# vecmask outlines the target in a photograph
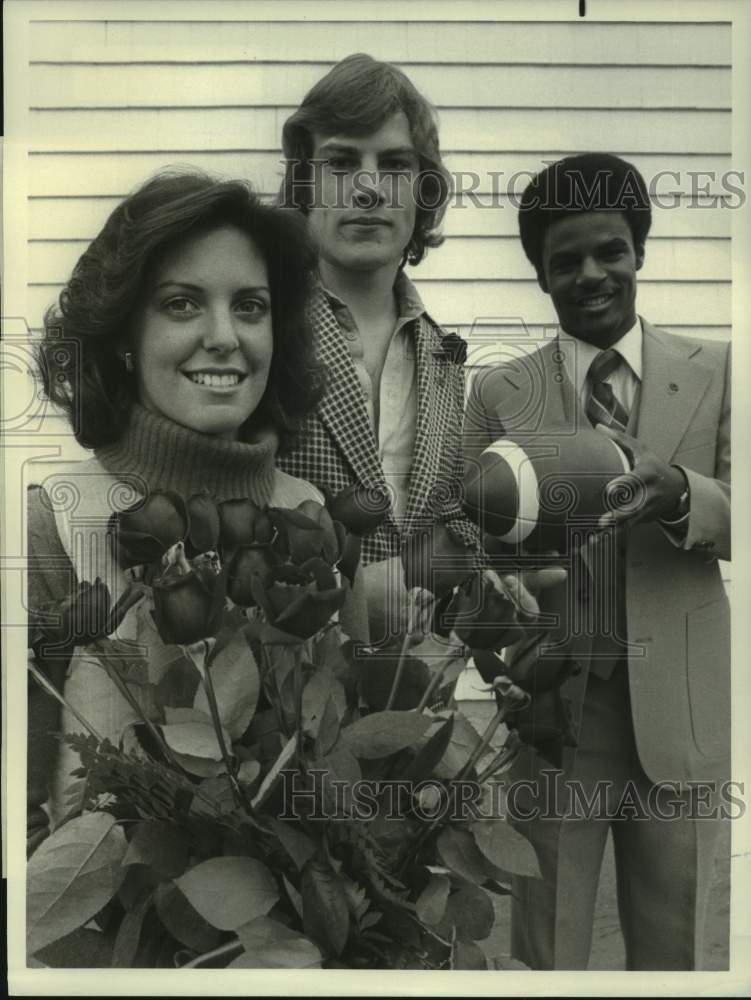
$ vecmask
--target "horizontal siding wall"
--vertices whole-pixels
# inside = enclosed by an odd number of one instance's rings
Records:
[[[446,242],[410,273],[434,317],[469,338],[471,369],[497,362],[511,342],[523,348],[550,331],[556,319],[548,298],[541,293],[518,241],[515,202],[529,175],[547,160],[589,149],[607,149],[631,160],[644,173],[658,202],[639,284],[639,310],[653,322],[681,334],[726,339],[730,336],[730,210],[738,201],[738,178],[722,178],[731,168],[730,25],[721,23],[410,21],[407,3],[403,20],[371,23],[366,8],[351,4],[352,19],[331,23],[323,2],[309,7],[315,20],[251,20],[220,21],[39,20],[31,23],[29,35],[28,278],[27,315],[32,329],[39,330],[43,311],[55,298],[77,258],[120,198],[147,176],[169,165],[194,166],[224,175],[249,177],[264,195],[274,196],[282,173],[279,144],[282,124],[309,88],[340,58],[359,50],[398,64],[438,108],[444,159],[456,178],[457,192],[445,220]],[[63,428],[52,415],[43,425],[54,432]],[[67,439],[63,448],[76,455],[76,446]]]
[[[223,175],[250,177],[262,193],[273,197],[281,176],[279,141],[282,124],[310,86],[339,58],[358,50],[398,63],[438,108],[445,161],[456,177],[457,194],[445,220],[446,243],[412,273],[431,312],[443,323],[471,337],[481,329],[483,352],[492,333],[524,323],[532,333],[555,320],[548,298],[540,294],[517,238],[515,201],[530,171],[565,153],[607,147],[632,160],[646,176],[659,200],[640,284],[640,308],[654,322],[691,334],[727,338],[730,320],[730,212],[738,196],[721,175],[730,169],[730,26],[725,24],[457,21],[326,21],[317,21],[36,21],[30,27],[29,313],[36,328],[44,306],[53,300],[76,258],[119,199],[149,174],[168,165],[200,167]]]

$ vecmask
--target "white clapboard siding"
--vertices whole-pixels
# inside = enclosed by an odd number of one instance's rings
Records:
[[[29,198],[29,239],[34,240],[92,240],[120,199],[109,196],[37,196]],[[723,202],[719,198],[685,198],[667,198],[664,205],[654,204],[650,243],[658,238],[730,239],[732,215],[731,205],[738,199],[729,197]],[[443,230],[446,237],[468,236],[473,237],[518,236],[518,201],[505,194],[494,196],[488,194],[474,201],[469,198],[455,199],[446,215]],[[441,250],[430,253],[428,260],[445,252]]]
[[[532,348],[555,329],[555,315],[518,243],[517,199],[531,174],[550,160],[588,149],[608,149],[632,161],[647,178],[654,205],[652,230],[639,283],[639,311],[651,321],[679,334],[725,340],[730,337],[730,235],[733,210],[742,196],[731,156],[731,31],[729,23],[668,22],[599,23],[591,17],[563,22],[493,20],[492,5],[436,5],[406,4],[391,20],[374,23],[372,3],[341,5],[319,0],[304,13],[285,4],[233,6],[230,20],[222,20],[223,5],[206,4],[204,21],[169,19],[160,5],[134,8],[141,20],[108,15],[106,3],[90,4],[82,21],[63,16],[31,21],[28,37],[27,311],[30,327],[38,331],[44,309],[54,300],[74,263],[120,199],[149,176],[167,167],[185,167],[250,179],[265,198],[274,198],[283,172],[279,149],[282,123],[312,84],[339,59],[353,52],[367,52],[401,67],[438,108],[442,151],[457,187],[443,224],[447,240],[410,273],[433,316],[469,339],[468,373]],[[59,415],[40,416],[41,437],[68,457],[82,455]],[[479,679],[468,674],[461,681],[460,697],[482,697]],[[23,406],[38,405],[32,394]]]
[[[640,282],[640,309],[655,322],[699,335],[729,335],[730,208],[739,201],[730,154],[730,25],[721,23],[493,22],[485,6],[477,20],[463,20],[458,7],[440,19],[425,20],[425,10],[372,24],[372,5],[351,6],[349,20],[340,20],[341,8],[322,2],[311,7],[312,17],[296,20],[290,8],[278,4],[279,20],[268,19],[121,20],[101,14],[82,20],[37,20],[29,28],[29,312],[34,328],[81,249],[119,199],[149,175],[168,166],[197,167],[224,175],[250,177],[264,196],[274,197],[282,174],[278,141],[283,121],[308,88],[336,60],[356,50],[400,64],[438,108],[445,161],[454,174],[456,191],[445,220],[447,241],[412,272],[429,307],[444,324],[476,336],[478,321],[486,332],[522,320],[532,329],[553,321],[549,300],[541,295],[516,240],[517,220],[514,202],[530,174],[549,159],[584,149],[607,147],[633,161],[647,177],[655,202],[653,232]]]
[[[534,277],[534,272],[524,253],[517,235],[493,238],[475,237],[448,237],[440,249],[428,254],[425,262],[414,273],[422,281],[471,280],[526,280]],[[653,239],[648,242],[645,265],[640,273],[640,280],[679,281],[726,280],[730,270],[730,241],[726,239]],[[88,245],[88,241],[84,240],[32,241],[29,246],[29,269],[43,283],[63,282],[68,278],[77,259]]]
[[[723,69],[715,67],[689,68],[614,67],[598,68],[598,88],[593,91],[591,67],[494,65],[428,66],[400,63],[399,67],[438,105],[445,108],[523,107],[532,109],[550,107],[550,93],[562,93],[569,108],[656,108],[675,107],[716,109],[730,106],[729,78]],[[74,75],[70,63],[35,64],[30,103],[35,109],[144,107],[153,108],[184,104],[187,89],[192,108],[295,105],[303,93],[334,65],[326,62],[304,64],[291,76],[288,62],[258,63],[251,60],[209,63],[203,55],[199,63],[212,71],[196,78],[196,65],[186,59],[184,63],[135,62],[119,64],[117,77],[112,81],[113,63],[78,64]]]
[[[554,64],[596,66],[614,64],[630,66],[725,67],[730,63],[730,26],[722,23],[598,23],[592,19],[567,22],[521,22],[472,20],[469,11],[464,22],[461,5],[456,4],[450,21],[409,20],[409,4],[404,4],[404,19],[371,23],[370,12],[363,10],[361,22],[356,20],[358,4],[349,4],[353,20],[332,22],[325,19],[325,2],[314,7],[322,20],[268,21],[216,20],[192,21],[121,20],[103,17],[71,23],[64,20],[40,20],[31,25],[32,60],[62,62],[203,61],[257,60],[279,62],[336,61],[351,53],[363,51],[388,61],[440,64]]]
[[[294,110],[294,106],[270,107],[265,106],[235,107],[220,106],[171,109],[117,108],[32,112],[32,133],[41,150],[53,152],[60,148],[90,151],[147,150],[153,152],[192,152],[198,148],[210,150],[277,150],[283,125]],[[612,126],[612,109],[577,109],[573,123],[571,109],[489,108],[443,108],[440,115],[441,145],[446,152],[508,151],[542,152],[600,147],[605,131]],[[618,147],[635,154],[657,150],[662,153],[709,153],[729,151],[730,110],[692,110],[672,111],[639,109],[619,111]],[[148,90],[157,86],[162,70],[155,75]],[[110,94],[100,86],[99,92],[106,101]],[[659,145],[655,145],[657,122],[659,126]],[[127,112],[119,118],[115,111]]]
[[[244,177],[251,180],[259,193],[270,194],[278,191],[283,171],[279,152],[240,149],[226,151],[212,150],[165,152],[120,151],[88,152],[35,151],[29,155],[29,180],[35,196],[88,196],[92,189],[102,194],[123,197],[149,176],[165,168],[203,170],[226,177]],[[731,168],[730,155],[686,153],[642,153],[635,156],[627,149],[612,150],[630,160],[645,176],[652,192],[667,206],[674,204],[678,195],[726,197],[735,205],[739,201],[737,176],[724,176]],[[454,201],[459,211],[504,192],[520,196],[532,173],[544,166],[544,161],[577,152],[574,144],[570,148],[553,150],[548,153],[488,152],[446,153],[444,160],[453,177],[456,190]]]

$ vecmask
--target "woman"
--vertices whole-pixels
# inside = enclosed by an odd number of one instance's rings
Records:
[[[294,507],[306,499],[323,500],[314,487],[275,468],[276,451],[287,446],[322,392],[321,370],[314,360],[311,333],[304,313],[315,260],[297,216],[261,204],[250,188],[240,181],[219,181],[198,173],[159,174],[123,201],[79,261],[56,306],[48,312],[39,365],[47,397],[65,410],[79,444],[94,451],[91,459],[40,477],[29,493],[29,609],[36,609],[71,592],[77,580],[105,579],[115,598],[124,581],[104,539],[108,515],[154,490],[173,490],[185,498],[205,488],[219,501],[248,497],[259,505]],[[29,791],[29,846],[32,850],[47,832],[46,803],[51,784],[57,788],[49,807],[56,819],[64,810],[59,795],[77,761],[67,745],[61,752],[49,733],[59,728],[55,701],[34,687],[30,689]],[[51,665],[52,679],[104,737],[119,738],[129,710],[101,669],[78,649],[68,663]],[[78,731],[82,727],[64,714],[63,731]],[[130,638],[128,617],[117,635]],[[50,779],[56,755],[58,777]]]

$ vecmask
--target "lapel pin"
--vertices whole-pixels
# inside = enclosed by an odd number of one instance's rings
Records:
[[[678,384],[674,382],[670,382],[667,387],[670,394],[674,394],[678,392],[679,388]]]

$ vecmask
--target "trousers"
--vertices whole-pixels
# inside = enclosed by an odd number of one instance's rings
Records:
[[[594,911],[603,855],[608,833],[612,831],[616,866],[618,911],[629,970],[692,970],[701,967],[701,943],[721,816],[706,817],[707,808],[698,809],[692,790],[653,785],[641,767],[634,738],[626,665],[621,661],[607,680],[589,673],[578,745],[571,773],[538,771],[538,779],[516,813],[515,825],[531,840],[538,854],[542,878],[515,877],[513,886],[511,955],[533,969],[586,970],[591,948]]]

